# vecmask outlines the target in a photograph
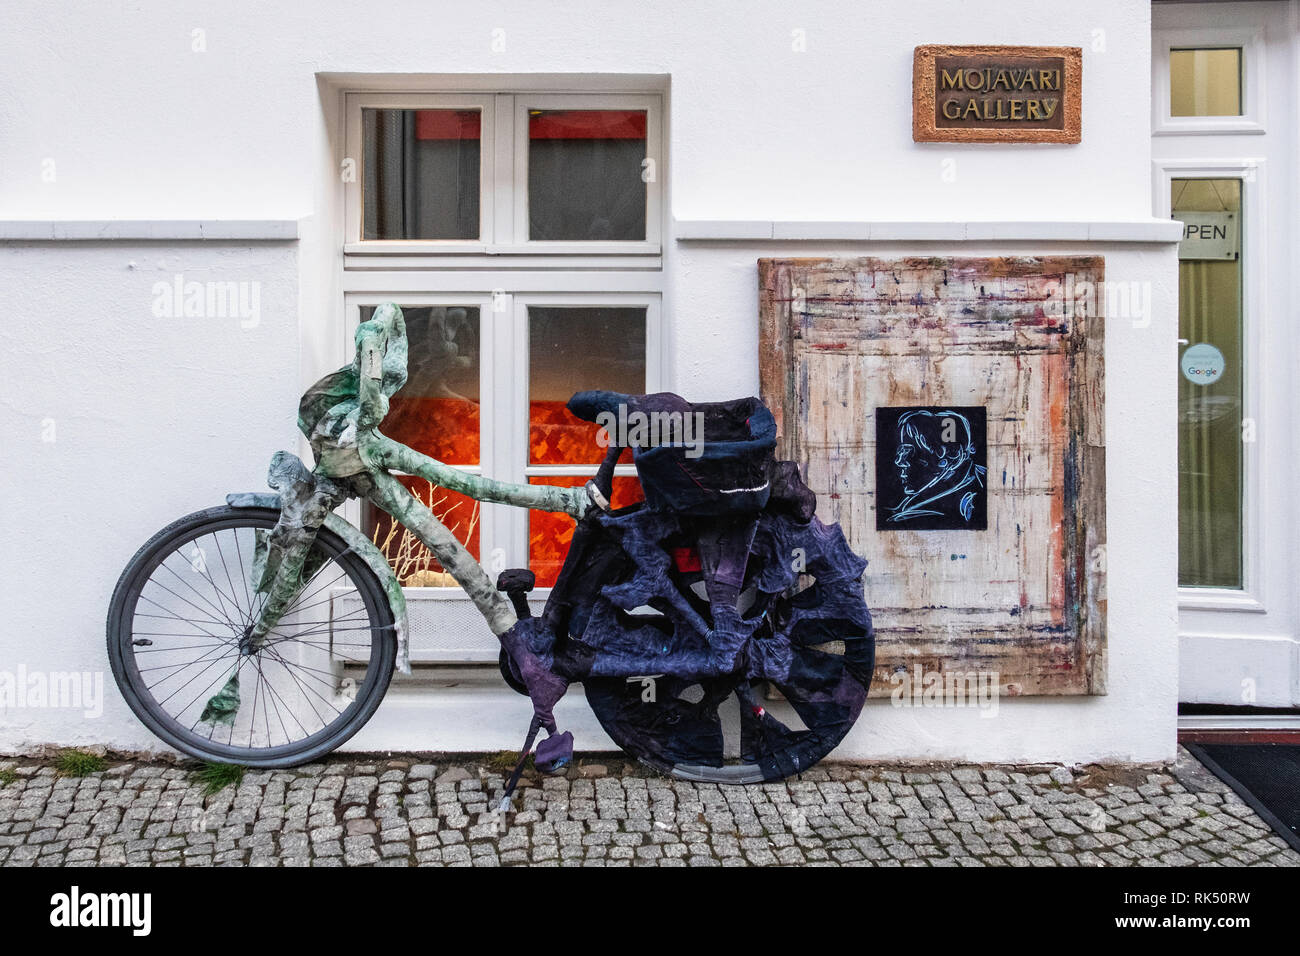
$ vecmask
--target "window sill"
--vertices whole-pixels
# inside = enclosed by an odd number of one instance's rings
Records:
[[[1182,610],[1228,611],[1258,613],[1264,613],[1268,610],[1258,595],[1246,590],[1222,588],[1210,588],[1180,587],[1178,591],[1178,606]]]
[[[1237,116],[1229,117],[1163,118],[1152,132],[1152,136],[1209,135],[1253,135],[1266,133],[1265,127],[1257,121],[1248,117]]]
[[[654,242],[534,242],[518,244],[497,244],[472,241],[457,241],[433,242],[409,240],[372,240],[344,243],[344,254],[351,256],[393,256],[412,255],[435,256],[449,255],[512,256],[599,256],[604,257],[661,255],[660,243]]]
[[[204,219],[186,220],[146,220],[106,219],[102,220],[0,220],[0,241],[32,242],[55,241],[296,241],[299,237],[299,221],[291,219],[241,220]]]
[[[675,220],[675,235],[678,242],[741,241],[851,241],[896,242],[1047,241],[1177,243],[1181,237],[1181,223],[1161,219],[1112,221],[818,221],[712,220]]]

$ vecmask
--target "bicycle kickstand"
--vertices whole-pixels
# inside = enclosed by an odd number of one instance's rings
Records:
[[[508,812],[511,806],[514,791],[522,774],[525,765],[532,752],[532,749],[538,733],[542,726],[541,720],[535,715],[530,723],[529,730],[518,761],[506,783],[505,790],[497,809],[503,813]],[[550,728],[547,733],[555,733],[554,728]]]

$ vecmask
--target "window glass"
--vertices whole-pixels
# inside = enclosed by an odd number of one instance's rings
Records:
[[[646,389],[646,308],[529,307],[529,471],[538,466],[584,466],[580,475],[530,475],[529,482],[570,486],[584,485],[608,450],[597,443],[598,426],[575,417],[564,407],[574,392],[595,388],[639,395]],[[534,512],[529,515],[529,567],[537,574],[539,586],[552,586],[563,562],[576,523],[568,516]],[[612,505],[620,508],[643,498],[635,476],[614,477]],[[625,450],[621,462],[631,462],[631,450]]]
[[[1241,50],[1237,48],[1210,48],[1206,49],[1176,49],[1170,51],[1170,116],[1233,116],[1242,114]]]
[[[606,451],[596,443],[597,426],[574,417],[565,406],[571,396],[579,390],[600,389],[636,394],[644,392],[646,377],[646,309],[642,307],[593,308],[585,307],[529,307],[529,462],[534,465],[599,464]]]
[[[363,238],[367,240],[463,240],[480,238],[480,151],[481,113],[476,110],[427,109],[422,110],[362,109],[363,160]]]
[[[1179,283],[1178,454],[1179,464],[1179,585],[1239,589],[1243,586],[1243,443],[1252,440],[1251,423],[1243,419],[1244,388],[1241,235],[1241,183],[1239,179],[1175,179],[1172,184],[1173,218],[1184,221],[1184,238],[1180,244]]]
[[[381,425],[383,433],[425,454],[452,465],[479,465],[480,351],[480,309],[476,306],[402,306],[408,341],[408,382],[390,399],[390,408]],[[360,319],[367,322],[375,307],[363,306]]]
[[[553,586],[565,559],[577,523],[567,515],[534,511],[529,514],[529,567],[536,575],[538,588]],[[611,505],[614,509],[624,507],[644,499],[639,482],[635,475],[613,477]],[[528,483],[565,486],[583,486],[589,479],[589,475],[577,476],[533,476]]]
[[[647,112],[635,110],[529,110],[528,203],[530,240],[616,241],[646,239],[646,183],[643,178],[646,147]]]
[[[444,571],[437,559],[410,530],[366,501],[363,505],[363,531],[385,556],[401,584],[406,587],[459,587],[456,581]],[[397,479],[439,519],[477,560],[480,556],[480,533],[481,504],[473,499],[434,485],[419,477],[398,475]]]
[[[480,462],[480,311],[477,306],[402,306],[408,341],[408,382],[391,398],[389,410],[380,427],[386,435],[440,461],[461,466],[477,466]],[[409,586],[457,586],[441,574],[441,566],[414,535],[372,504],[363,503],[363,530],[388,558],[402,584]],[[478,558],[480,504],[415,476],[398,477]],[[361,321],[368,320],[375,308],[367,305],[361,309]]]

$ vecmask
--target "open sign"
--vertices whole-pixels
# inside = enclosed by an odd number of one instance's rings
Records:
[[[1183,234],[1179,247],[1179,259],[1184,260],[1235,260],[1239,258],[1240,246],[1239,212],[1207,212],[1175,211],[1172,217],[1183,222]]]

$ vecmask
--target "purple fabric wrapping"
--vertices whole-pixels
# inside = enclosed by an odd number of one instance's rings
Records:
[[[738,671],[747,678],[783,681],[790,677],[792,642],[811,644],[842,639],[843,633],[871,635],[870,615],[862,596],[860,579],[867,563],[850,550],[838,526],[827,526],[815,517],[805,524],[786,514],[764,512],[756,519],[744,569],[745,580],[774,604],[768,613],[747,617],[721,602],[705,603],[687,592],[673,567],[667,543],[697,536],[705,520],[659,512],[632,510],[586,517],[605,541],[625,555],[623,570],[595,589],[588,606],[578,608],[566,622],[569,638],[590,652],[581,672],[567,674],[574,679],[668,673],[687,680],[714,677]],[[530,690],[537,686],[538,715],[549,717],[564,679],[555,676],[557,636],[545,617],[521,620],[502,639]],[[663,612],[660,621],[630,616],[628,612],[646,605]],[[777,598],[794,589],[803,573],[814,579],[813,586],[791,597]],[[732,554],[725,559],[734,571],[737,561]]]
[[[526,631],[531,630],[537,619],[530,618],[522,620],[499,638],[514,663],[520,677],[527,689],[534,708],[534,715],[543,727],[552,735],[557,729],[553,714],[554,707],[567,691],[569,681],[553,673],[548,663],[541,660],[530,648],[525,638]]]
[[[576,417],[598,422],[602,415],[627,416],[674,416],[681,429],[678,434],[647,435],[643,443],[630,438],[634,461],[648,510],[704,515],[752,514],[766,506],[771,493],[771,473],[776,437],[775,421],[769,409],[756,397],[713,403],[692,403],[673,393],[634,395],[602,391],[577,392],[566,406]]]
[[[550,772],[564,766],[572,759],[573,751],[573,736],[569,731],[549,736],[537,744],[535,754],[535,765],[544,772]]]
[[[814,515],[816,500],[792,462],[775,462],[753,442],[733,459],[718,445],[716,489],[758,480],[764,487],[761,503],[727,509],[664,507],[673,490],[664,484],[664,503],[648,502],[610,513],[591,511],[579,521],[565,563],[542,616],[522,618],[501,640],[533,702],[535,717],[553,734],[536,747],[539,767],[571,756],[572,737],[554,733],[554,708],[569,681],[583,681],[588,702],[610,736],[629,753],[665,771],[681,767],[696,780],[702,767],[723,767],[727,760],[718,707],[733,695],[740,700],[741,759],[760,779],[775,780],[810,767],[838,743],[856,720],[866,697],[874,664],[874,635],[861,581],[867,562],[852,551],[838,525],[826,525]],[[579,393],[569,407],[586,418],[628,398],[638,408],[678,408],[678,396],[623,396],[610,393]],[[803,729],[786,728],[762,703],[763,681],[772,686],[801,719]],[[767,455],[757,479],[744,473]],[[739,413],[735,403],[719,403],[718,410]],[[737,420],[737,427],[751,427],[748,411]],[[699,558],[679,563],[674,554]]]

